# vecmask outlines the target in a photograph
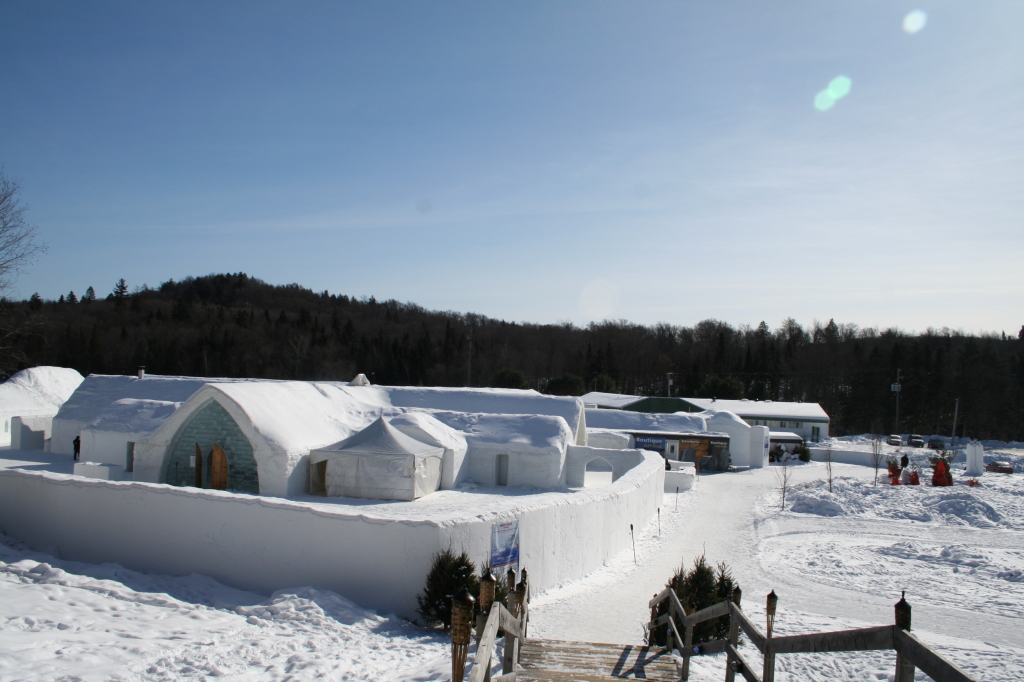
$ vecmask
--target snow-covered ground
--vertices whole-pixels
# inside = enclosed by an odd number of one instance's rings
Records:
[[[961,475],[953,488],[873,486],[874,470],[863,466],[833,464],[833,493],[828,493],[825,465],[812,462],[789,467],[795,486],[781,510],[776,467],[740,473],[705,475],[693,491],[680,496],[678,512],[672,495],[666,495],[661,515],[661,540],[656,527],[648,528],[637,543],[637,558],[628,553],[583,581],[551,591],[534,601],[532,632],[540,637],[625,643],[639,640],[649,598],[661,589],[674,568],[704,553],[713,564],[725,560],[744,590],[744,609],[763,624],[765,595],[773,589],[781,596],[775,630],[780,635],[890,624],[902,589],[913,607],[915,632],[980,680],[1024,679],[1024,578],[1024,476],[986,474],[977,488],[969,488]],[[895,662],[891,652],[832,655],[793,655],[778,657],[777,680],[890,680]],[[722,680],[722,657],[695,660],[694,679]],[[1024,452],[1004,448],[997,458],[1020,462]],[[759,661],[756,650],[747,646],[749,659]]]
[[[711,562],[727,562],[744,591],[744,608],[758,622],[764,621],[764,597],[772,588],[781,596],[775,630],[779,635],[889,624],[902,589],[914,609],[914,632],[981,680],[1020,680],[1024,672],[1024,476],[985,474],[979,487],[968,487],[955,466],[957,485],[951,488],[874,486],[870,467],[835,464],[832,493],[828,491],[823,463],[790,466],[794,485],[781,509],[775,468],[703,476],[693,491],[665,495],[660,512],[646,528],[636,528],[636,556],[628,550],[585,579],[534,597],[530,632],[537,637],[638,644],[648,614],[646,604],[678,566],[704,553]],[[100,566],[61,560],[4,537],[0,549],[0,680],[303,679],[428,681],[446,678],[448,647],[445,638],[397,619],[373,614],[334,593],[302,587],[265,596],[233,589],[201,576],[175,577],[136,573],[111,564]],[[892,677],[894,660],[891,651],[847,654],[779,656],[777,680],[886,680]],[[693,680],[722,680],[722,657],[694,659]],[[1024,465],[1024,451],[1005,447],[985,455]],[[758,661],[756,651],[747,645],[748,658]]]
[[[394,617],[383,617],[365,610],[337,594],[308,587],[278,592],[268,597],[234,589],[202,576],[175,577],[137,573],[112,564],[96,565],[61,560],[25,549],[20,543],[0,535],[0,680],[200,680],[214,677],[229,680],[388,680],[411,675],[433,660],[446,657],[446,639]]]

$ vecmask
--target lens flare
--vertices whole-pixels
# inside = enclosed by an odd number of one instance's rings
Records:
[[[831,81],[826,91],[836,100],[840,99],[848,95],[851,89],[852,85],[851,79],[845,76],[838,76]]]
[[[924,28],[927,22],[927,15],[925,11],[917,9],[910,12],[904,17],[902,24],[903,30],[909,34],[916,34]]]
[[[835,105],[837,101],[847,96],[852,88],[852,82],[850,78],[841,75],[832,79],[826,89],[817,93],[814,99],[814,105],[817,110],[822,111],[826,111],[830,109]]]

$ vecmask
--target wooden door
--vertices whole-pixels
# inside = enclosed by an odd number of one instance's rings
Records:
[[[194,484],[196,488],[203,488],[203,457],[201,448],[198,442],[195,445],[195,471]]]
[[[228,465],[226,455],[221,447],[215,443],[212,448],[211,457],[211,467],[210,478],[211,488],[219,490],[226,490],[228,473]]]

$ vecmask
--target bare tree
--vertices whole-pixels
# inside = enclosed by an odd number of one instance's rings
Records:
[[[18,195],[20,188],[17,182],[7,178],[0,167],[0,375],[4,375],[15,366],[22,354],[18,349],[16,340],[26,332],[27,323],[18,317],[7,313],[3,295],[13,283],[16,273],[20,272],[35,257],[45,251],[45,247],[36,242],[35,228],[26,222],[24,217],[25,207],[20,205]]]
[[[883,455],[882,440],[878,435],[872,437],[871,445],[872,449],[872,463],[874,470],[874,484],[877,485],[878,471],[879,470]]]
[[[784,459],[780,461],[780,466],[775,467],[773,471],[776,479],[781,500],[780,508],[784,510],[788,491],[791,486],[791,471],[787,460]]]
[[[832,469],[833,455],[831,446],[827,445],[823,455],[823,460],[826,466],[826,471],[827,475],[829,492],[832,493],[832,482],[833,478]]]
[[[8,179],[0,168],[0,293],[6,291],[12,283],[15,274],[20,271],[38,255],[45,251],[45,247],[36,242],[36,232],[34,227],[25,221],[25,207],[20,204],[18,195],[20,190],[19,184],[14,180]]]

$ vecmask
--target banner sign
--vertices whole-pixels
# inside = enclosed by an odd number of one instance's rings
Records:
[[[641,435],[635,435],[635,448],[657,452],[664,455],[666,448],[666,439],[660,437]]]
[[[500,579],[512,567],[518,574],[519,568],[519,552],[520,548],[518,520],[502,523],[492,524],[491,551],[491,561],[490,568],[493,575]]]

